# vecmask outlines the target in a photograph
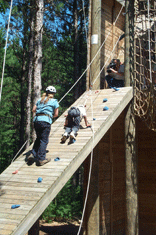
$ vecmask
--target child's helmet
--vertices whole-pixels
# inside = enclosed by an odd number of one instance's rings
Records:
[[[56,91],[55,87],[51,86],[49,86],[46,88],[46,92],[55,93],[56,93]]]

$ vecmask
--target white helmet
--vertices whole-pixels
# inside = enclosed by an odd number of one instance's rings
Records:
[[[46,92],[55,93],[56,93],[56,91],[55,87],[51,86],[49,86],[46,88]]]

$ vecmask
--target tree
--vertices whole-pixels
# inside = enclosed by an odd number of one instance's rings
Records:
[[[41,88],[41,80],[42,62],[42,42],[43,24],[44,4],[43,0],[35,0],[35,18],[34,35],[34,90],[33,105],[35,105],[37,100],[40,98]]]
[[[30,145],[31,122],[31,105],[32,91],[32,87],[33,69],[33,54],[34,36],[34,9],[33,4],[34,0],[31,0],[30,3],[31,8],[30,11],[30,29],[29,46],[29,55],[28,72],[28,90],[27,94],[26,111],[27,109],[26,116],[26,139],[27,141],[26,148]]]

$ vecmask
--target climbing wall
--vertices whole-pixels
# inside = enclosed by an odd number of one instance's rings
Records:
[[[24,235],[31,227],[40,216],[49,204],[55,197],[65,184],[79,167],[109,129],[133,97],[132,88],[130,87],[114,90],[114,89],[86,91],[72,106],[83,104],[86,104],[86,108],[88,120],[92,125],[92,128],[86,128],[83,120],[75,143],[70,143],[68,139],[63,145],[60,140],[64,131],[64,124],[65,118],[64,116],[68,110],[57,119],[52,125],[48,146],[47,150],[48,150],[47,156],[51,158],[51,162],[43,166],[37,167],[35,163],[31,165],[27,164],[26,159],[30,152],[32,146],[28,149],[11,164],[0,176],[0,235],[5,234]],[[38,182],[38,177],[42,177],[41,182]],[[17,205],[17,208],[12,209],[11,207]]]

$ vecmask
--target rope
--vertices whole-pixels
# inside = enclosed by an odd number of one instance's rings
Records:
[[[150,81],[152,84],[152,75],[151,60],[151,52],[150,37],[150,20],[149,7],[150,5],[149,0],[148,1],[148,37],[149,51],[149,62],[150,76]]]
[[[64,96],[59,100],[59,104],[67,95],[75,86],[83,76],[91,65],[95,59],[98,54],[105,43],[111,32],[110,30],[107,36],[96,53],[92,60],[82,74],[78,79],[68,91],[69,92],[66,92]],[[113,24],[115,25],[120,15],[123,8],[123,4],[122,6],[114,23]]]
[[[86,207],[88,196],[90,185],[91,174],[92,168],[93,157],[94,141],[94,131],[93,116],[93,110],[92,99],[92,95],[91,98],[91,102],[92,118],[92,129],[93,135],[92,148],[90,160],[90,164],[89,173],[87,187],[85,199],[84,204],[83,210],[82,214],[81,221],[77,235],[79,235],[81,230],[84,217]]]
[[[12,164],[19,153],[21,151],[28,141],[29,140],[26,140],[22,147],[20,149],[16,154],[12,160],[11,163]]]
[[[152,71],[152,63],[155,64],[155,52],[156,54],[155,42],[151,36],[156,34],[155,27],[155,20],[156,10],[154,5],[148,0],[147,3],[143,5],[142,9],[139,10],[139,13],[135,12],[136,25],[135,30],[136,48],[134,53],[135,55],[135,59],[134,64],[135,62],[134,79],[135,83],[134,84],[135,94],[134,96],[135,100],[134,105],[134,109],[135,115],[139,116],[144,122],[149,129],[156,131],[156,93],[154,77],[154,72],[155,74],[154,67]],[[140,0],[139,0],[136,7],[139,9],[139,4]],[[154,55],[154,59],[152,59],[152,54]],[[153,75],[153,80],[152,78]]]
[[[13,0],[11,0],[10,10],[8,22],[7,33],[5,46],[5,50],[3,64],[2,75],[1,82],[0,97],[0,103],[1,101],[2,90],[3,84],[3,80],[5,67],[6,55],[7,48],[8,38],[9,29],[10,23],[11,14],[12,10]]]

